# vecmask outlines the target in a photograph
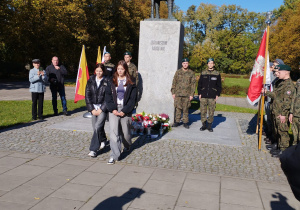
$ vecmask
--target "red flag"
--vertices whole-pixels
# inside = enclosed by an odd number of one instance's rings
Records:
[[[86,57],[85,50],[84,46],[83,46],[81,55],[79,65],[77,78],[76,83],[75,96],[74,103],[76,103],[80,100],[85,99],[85,90],[87,82],[89,78],[89,74],[88,69]]]
[[[263,87],[263,82],[264,72],[265,60],[266,42],[267,30],[265,30],[260,47],[254,64],[253,69],[250,76],[250,83],[247,96],[248,101],[251,105],[255,105],[260,100],[262,87]]]

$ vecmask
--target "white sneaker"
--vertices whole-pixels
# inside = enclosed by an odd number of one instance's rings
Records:
[[[101,142],[100,149],[103,149],[105,146],[105,142]]]
[[[89,152],[88,156],[95,157],[96,157],[96,153],[94,151],[90,151],[90,154]]]
[[[107,163],[108,164],[112,165],[113,164],[115,163],[115,160],[111,157]]]

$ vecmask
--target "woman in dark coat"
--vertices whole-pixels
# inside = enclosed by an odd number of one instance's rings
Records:
[[[137,89],[134,83],[133,83],[129,74],[128,67],[125,61],[121,59],[118,63],[116,72],[114,73],[112,81],[108,85],[106,89],[105,100],[107,108],[109,112],[110,141],[111,153],[110,158],[107,164],[114,164],[118,160],[121,153],[122,143],[123,141],[124,147],[123,152],[129,151],[132,143],[131,140],[131,135],[130,131],[132,120],[131,116],[136,102],[136,97]]]
[[[108,112],[105,100],[105,90],[108,83],[108,80],[105,75],[105,69],[104,64],[100,63],[96,65],[95,75],[91,76],[87,83],[85,96],[86,104],[88,110],[92,115],[92,125],[94,132],[91,141],[90,148],[90,152],[88,155],[92,157],[96,157],[97,151],[100,149],[104,148],[105,144],[106,136],[104,129],[107,113]]]

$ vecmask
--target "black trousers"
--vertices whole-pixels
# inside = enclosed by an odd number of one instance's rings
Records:
[[[37,114],[39,118],[42,118],[43,116],[43,108],[44,96],[44,92],[40,93],[34,92],[30,93],[32,94],[32,118],[35,119],[37,118]],[[38,114],[37,111],[37,101],[38,103]]]

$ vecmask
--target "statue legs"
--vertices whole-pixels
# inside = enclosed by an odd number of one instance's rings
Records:
[[[160,19],[159,8],[160,10],[160,0],[155,0],[155,4],[156,16],[157,19]]]
[[[154,0],[151,0],[151,19],[155,18],[154,17],[154,2],[155,4]]]
[[[173,1],[175,0],[168,0],[168,19],[175,19],[173,15],[172,16],[173,8]]]

